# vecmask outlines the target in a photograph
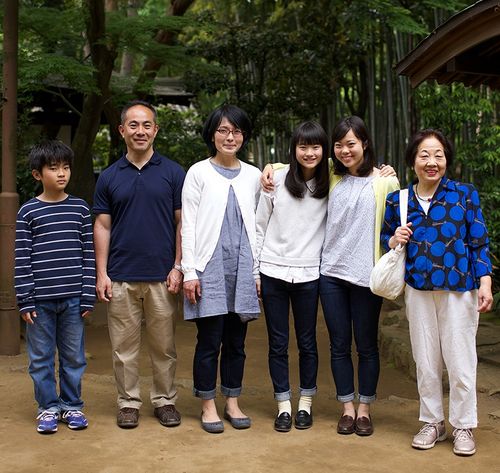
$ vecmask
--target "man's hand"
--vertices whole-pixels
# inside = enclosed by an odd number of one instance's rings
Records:
[[[99,301],[104,302],[109,302],[112,297],[112,283],[110,278],[107,275],[97,276],[96,286],[96,290]]]
[[[166,282],[167,290],[172,294],[178,294],[181,288],[183,279],[183,273],[177,269],[173,268],[169,273],[167,277]]]

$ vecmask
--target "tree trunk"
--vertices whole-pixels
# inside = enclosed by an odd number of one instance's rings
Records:
[[[95,68],[94,79],[97,84],[100,93],[91,93],[84,97],[82,115],[75,133],[72,145],[75,155],[73,170],[73,179],[69,191],[84,199],[92,205],[95,182],[93,170],[93,162],[92,147],[100,125],[103,106],[110,98],[109,84],[114,63],[117,54],[115,48],[107,44],[105,40],[105,15],[104,0],[86,0],[87,13],[86,20],[86,31],[93,64]]]
[[[134,88],[134,92],[138,99],[147,99],[147,94],[144,85],[154,80],[156,77],[159,70],[165,63],[159,59],[150,55],[146,60],[141,73],[138,78]],[[167,15],[172,16],[182,16],[193,3],[196,0],[171,0],[170,5],[167,11]],[[171,45],[173,44],[177,34],[171,31],[164,30],[160,30],[157,34],[155,39],[158,43],[166,45]]]
[[[124,76],[129,76],[132,72],[134,62],[133,55],[129,52],[126,46],[123,53],[122,52],[120,74]],[[138,16],[137,10],[141,3],[141,0],[128,0],[127,9],[127,17],[131,18]]]

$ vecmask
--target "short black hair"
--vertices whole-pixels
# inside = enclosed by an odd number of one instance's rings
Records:
[[[306,188],[305,182],[301,167],[296,156],[296,149],[297,145],[321,145],[322,149],[322,161],[316,166],[314,176],[316,180],[316,185],[312,196],[316,198],[323,198],[327,196],[329,191],[328,138],[326,133],[319,123],[312,121],[306,121],[297,126],[292,135],[289,152],[289,158],[290,168],[285,179],[285,185],[290,194],[297,198],[303,198]]]
[[[38,172],[42,172],[43,167],[61,163],[67,164],[71,167],[73,163],[74,155],[73,151],[69,146],[58,140],[44,140],[30,148],[29,157],[30,170],[37,170]]]
[[[202,136],[208,148],[211,155],[214,157],[217,151],[213,141],[214,135],[220,124],[223,118],[225,118],[236,128],[240,129],[243,133],[243,141],[242,148],[247,144],[251,137],[252,131],[252,127],[251,122],[246,112],[237,106],[228,104],[225,104],[213,110],[203,125]]]
[[[367,128],[363,120],[357,116],[350,116],[339,121],[332,132],[332,152],[335,174],[340,175],[344,175],[348,173],[348,168],[344,166],[344,164],[335,157],[335,143],[341,141],[351,129],[354,134],[362,143],[364,147],[363,155],[364,159],[357,172],[358,176],[365,177],[370,175],[376,163],[374,148]]]
[[[415,133],[410,140],[405,151],[405,160],[408,167],[413,168],[415,164],[416,157],[419,145],[426,139],[432,137],[436,138],[441,143],[445,155],[447,168],[452,165],[454,158],[454,147],[451,141],[445,136],[443,132],[437,129],[430,128],[426,128]]]
[[[133,100],[129,102],[122,108],[122,109],[120,117],[122,126],[124,124],[126,119],[126,115],[129,109],[136,106],[142,106],[152,111],[154,118],[154,123],[157,123],[157,112],[154,106],[152,105],[148,102],[141,100]]]

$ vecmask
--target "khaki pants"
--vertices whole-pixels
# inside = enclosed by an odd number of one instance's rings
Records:
[[[175,330],[175,297],[167,291],[165,282],[112,282],[112,297],[107,310],[109,332],[112,350],[114,371],[118,393],[118,407],[140,408],[142,404],[139,382],[139,357],[141,338],[141,323],[144,316],[146,323],[146,331],[153,376],[153,381],[150,396],[154,408],[176,403],[177,393],[174,383],[176,364],[176,353],[174,336]]]
[[[417,381],[420,400],[420,421],[428,423],[437,423],[444,420],[442,379],[443,363],[447,367],[450,388],[449,399],[449,422],[455,428],[464,429],[477,428],[476,372],[477,367],[476,338],[479,316],[477,309],[477,290],[460,293],[451,291],[422,291],[416,290],[407,285],[405,291],[405,300],[412,348],[417,370]]]

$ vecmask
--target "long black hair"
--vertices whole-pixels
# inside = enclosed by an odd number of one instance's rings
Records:
[[[370,175],[373,169],[376,164],[376,160],[372,142],[367,128],[363,120],[357,116],[350,116],[339,121],[332,132],[332,156],[334,156],[334,169],[335,174],[340,175],[348,174],[348,168],[339,160],[335,156],[335,143],[342,140],[351,129],[357,139],[361,140],[364,150],[363,155],[364,159],[357,171],[357,175],[361,177],[365,177]]]
[[[316,166],[314,176],[316,180],[316,185],[312,195],[316,199],[327,197],[329,190],[328,146],[328,137],[324,130],[318,122],[308,121],[300,124],[294,131],[292,135],[289,152],[289,158],[290,168],[285,179],[285,185],[290,194],[297,198],[303,198],[306,188],[305,180],[303,175],[301,166],[297,160],[296,153],[296,149],[297,145],[321,145],[322,149],[322,161]]]

